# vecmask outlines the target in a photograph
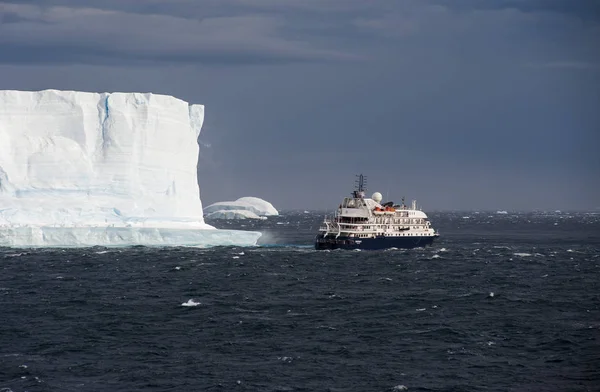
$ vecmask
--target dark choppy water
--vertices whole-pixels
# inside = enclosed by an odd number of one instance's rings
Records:
[[[33,250],[0,249],[0,391],[394,391],[600,391],[600,214],[548,214],[442,213],[429,215],[443,236],[433,248],[374,252],[339,251],[317,252],[309,247],[321,216],[300,213],[247,224],[246,229],[263,229],[265,247],[251,249],[223,248],[206,250],[133,248],[129,249]],[[238,227],[241,223],[228,223],[221,227]]]

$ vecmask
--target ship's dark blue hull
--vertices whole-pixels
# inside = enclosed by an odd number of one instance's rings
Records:
[[[407,249],[430,246],[437,236],[411,236],[389,237],[363,238],[353,238],[342,236],[337,237],[330,235],[324,238],[322,234],[318,234],[315,239],[315,249],[320,250],[347,249],[351,250],[355,249],[368,250],[379,250],[392,248]]]

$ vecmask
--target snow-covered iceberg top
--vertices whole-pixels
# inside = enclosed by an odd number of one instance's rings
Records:
[[[243,197],[233,201],[226,201],[214,203],[204,208],[204,214],[210,214],[218,211],[237,210],[235,211],[245,210],[250,211],[259,216],[270,216],[279,215],[279,213],[271,203],[257,197]]]
[[[31,92],[7,90],[0,92],[0,246],[168,245],[253,245],[261,234],[254,232],[233,232],[219,231],[204,222],[197,175],[199,147],[197,141],[204,119],[204,105],[194,105],[170,96],[147,93],[96,93],[50,90]]]

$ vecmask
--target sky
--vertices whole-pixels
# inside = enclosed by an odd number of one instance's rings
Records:
[[[203,205],[250,195],[271,201],[279,210],[332,209],[353,190],[356,173],[368,176],[368,194],[379,190],[386,200],[417,199],[423,210],[600,210],[600,1],[594,0],[97,0],[0,1],[0,89],[34,90],[53,89],[104,92],[148,92],[172,95],[192,103],[205,104],[206,118],[200,138],[198,174]]]

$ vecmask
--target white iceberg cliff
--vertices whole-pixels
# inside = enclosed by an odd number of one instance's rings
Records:
[[[206,218],[231,219],[246,218],[259,218],[267,216],[271,216],[280,215],[271,203],[257,197],[243,197],[233,201],[226,201],[214,203],[204,208],[204,213],[207,214]],[[246,211],[251,212],[256,215],[256,217],[246,213],[240,213],[240,211]],[[225,214],[226,211],[236,211],[238,214]],[[214,214],[219,212],[222,214]]]
[[[199,246],[233,245],[254,246],[261,234],[257,232],[225,230],[218,230],[204,222],[196,171],[199,149],[197,141],[204,118],[204,106],[191,104],[171,96],[135,93],[93,93],[50,90],[32,92],[0,90],[0,246],[79,246],[176,245]]]

